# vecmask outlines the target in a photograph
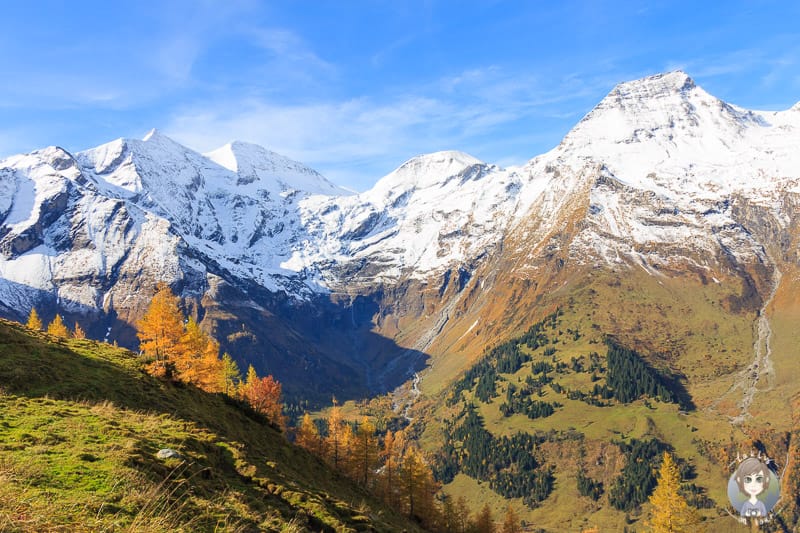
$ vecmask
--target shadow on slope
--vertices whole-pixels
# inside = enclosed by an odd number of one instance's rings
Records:
[[[373,320],[380,310],[380,294],[337,301],[327,295],[321,295],[310,301],[299,301],[281,293],[272,293],[256,286],[243,290],[228,283],[215,288],[213,298],[204,297],[198,308],[206,325],[223,346],[237,361],[243,371],[251,363],[260,375],[272,374],[283,384],[285,396],[291,401],[307,401],[313,404],[328,404],[333,394],[339,400],[360,399],[394,390],[427,364],[429,355],[417,350],[402,347],[393,340],[375,332]]]
[[[185,311],[203,324],[237,362],[243,375],[251,363],[260,375],[272,375],[282,383],[285,398],[292,403],[308,402],[311,406],[327,404],[334,395],[340,400],[361,399],[395,389],[424,367],[430,357],[425,353],[399,346],[395,342],[372,331],[372,320],[379,309],[378,296],[358,296],[349,301],[335,301],[325,294],[308,301],[300,301],[284,293],[271,292],[255,284],[233,284],[220,280],[213,286],[204,288],[202,298],[184,300]],[[78,321],[90,338],[119,342],[121,346],[136,351],[138,347],[135,326],[120,318],[113,309],[108,313],[97,312],[87,315],[74,311],[80,307],[78,303],[56,298],[55,294],[1,279],[2,291],[24,296],[21,301],[36,301],[37,311],[45,325],[59,312],[71,330]],[[0,298],[0,316],[25,322],[30,309],[14,309],[3,304]],[[179,294],[186,286],[181,282],[173,289]],[[197,292],[197,287],[191,286],[189,292]]]

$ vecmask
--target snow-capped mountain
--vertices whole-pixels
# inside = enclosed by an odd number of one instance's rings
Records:
[[[274,277],[285,271],[280,266],[302,231],[297,214],[297,202],[313,194],[348,194],[309,168],[256,146],[233,142],[205,157],[154,131],[141,140],[120,139],[74,156],[57,147],[3,160],[4,174],[3,279],[40,291],[51,292],[73,310],[106,308],[104,301],[121,273],[133,277],[143,274],[173,282],[183,279],[190,270],[201,276],[207,271],[205,264],[188,256],[200,256],[236,276],[251,279],[274,291],[281,287]]]
[[[780,112],[749,111],[721,101],[702,90],[682,71],[620,84],[574,127],[558,147],[518,168],[504,169],[459,152],[440,152],[411,159],[363,194],[350,194],[303,165],[255,145],[234,142],[203,156],[154,131],[141,140],[121,139],[74,155],[55,147],[0,160],[0,309],[12,318],[23,319],[33,305],[58,308],[74,318],[93,316],[99,332],[111,327],[110,337],[133,345],[130,324],[141,314],[157,281],[168,281],[224,343],[260,368],[300,382],[310,369],[325,369],[330,376],[355,375],[356,389],[384,389],[401,380],[430,356],[468,357],[532,314],[545,292],[571,285],[585,269],[643,269],[654,279],[693,273],[731,288],[729,295],[739,307],[758,310],[777,293],[783,271],[799,269],[798,214],[800,199],[800,105]]]
[[[589,187],[586,226],[571,244],[571,258],[580,260],[590,251],[613,263],[623,254],[642,262],[658,264],[692,259],[692,254],[666,253],[662,246],[703,250],[713,253],[719,244],[742,260],[760,253],[764,243],[756,241],[737,216],[730,200],[741,198],[770,210],[786,229],[792,216],[780,204],[786,196],[800,194],[800,106],[781,112],[748,111],[726,103],[704,92],[684,72],[673,72],[619,85],[579,123],[554,151],[532,161],[525,169],[531,176],[557,172],[561,176],[548,185],[547,190]]]

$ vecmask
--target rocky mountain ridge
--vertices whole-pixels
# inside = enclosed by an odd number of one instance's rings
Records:
[[[65,312],[72,318],[91,317],[95,331],[131,346],[136,342],[129,327],[144,309],[157,281],[168,281],[215,334],[243,359],[290,382],[327,368],[314,386],[321,394],[335,388],[327,377],[351,375],[349,393],[388,390],[433,359],[460,361],[447,368],[456,371],[484,348],[536,313],[543,297],[594,269],[617,271],[643,270],[654,280],[686,277],[729,287],[724,300],[728,312],[759,312],[775,293],[797,285],[800,193],[800,109],[775,112],[748,111],[712,97],[680,71],[620,84],[576,125],[559,146],[520,167],[504,169],[456,151],[414,157],[361,195],[339,189],[314,171],[258,146],[235,142],[203,156],[154,131],[141,141],[121,139],[74,155],[55,147],[0,160],[0,311],[19,320],[35,305]]]

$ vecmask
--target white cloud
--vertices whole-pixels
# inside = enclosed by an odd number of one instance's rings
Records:
[[[413,91],[376,98],[358,98],[338,101],[334,100],[304,104],[287,104],[262,98],[198,102],[177,112],[164,127],[166,133],[181,142],[200,151],[208,151],[236,139],[254,142],[315,167],[333,179],[347,169],[353,169],[341,184],[363,190],[401,163],[396,159],[443,149],[486,149],[486,154],[474,154],[480,157],[495,157],[499,160],[520,162],[539,154],[532,148],[522,157],[514,144],[527,146],[531,138],[541,139],[536,123],[539,119],[573,121],[587,111],[597,94],[596,82],[586,82],[572,76],[543,90],[536,82],[535,76],[518,76],[495,67],[488,67],[415,87]],[[514,123],[522,131],[504,133],[501,143],[496,139],[497,131]],[[559,141],[555,139],[544,143],[547,147]]]

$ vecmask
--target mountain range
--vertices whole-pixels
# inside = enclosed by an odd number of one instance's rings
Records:
[[[94,336],[136,348],[133,325],[146,308],[158,282],[165,281],[182,297],[186,307],[239,361],[282,379],[289,393],[312,398],[355,397],[390,391],[425,367],[434,393],[486,350],[580,293],[585,308],[598,287],[637,281],[627,295],[618,290],[595,311],[597,326],[665,359],[684,377],[700,404],[723,406],[718,397],[703,395],[715,380],[728,380],[743,394],[729,410],[731,416],[749,416],[756,388],[786,392],[794,386],[781,378],[781,364],[795,364],[795,351],[775,352],[778,341],[789,347],[797,335],[789,325],[799,308],[800,104],[779,113],[746,110],[713,97],[678,70],[618,85],[566,135],[557,147],[519,167],[501,168],[460,152],[440,152],[414,157],[361,194],[341,189],[310,168],[258,146],[237,141],[202,155],[153,130],[143,140],[121,139],[73,155],[55,146],[0,161],[0,314],[20,321],[34,306],[47,318],[59,312]],[[709,315],[690,320],[699,293]],[[711,371],[694,363],[708,356],[724,369]],[[751,385],[733,378],[751,365]],[[630,292],[648,294],[651,302],[632,301]],[[619,318],[619,309],[636,314],[636,321]],[[732,337],[726,327],[745,328]],[[719,346],[730,345],[720,362]]]

